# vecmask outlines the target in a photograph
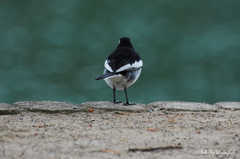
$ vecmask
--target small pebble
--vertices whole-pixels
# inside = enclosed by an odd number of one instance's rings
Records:
[[[149,109],[149,112],[153,112],[153,110]]]

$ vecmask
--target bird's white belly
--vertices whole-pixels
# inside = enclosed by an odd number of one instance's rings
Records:
[[[109,78],[105,79],[106,83],[112,88],[114,88],[118,90],[123,90],[127,81],[127,79],[122,76],[116,76]]]
[[[138,68],[140,69],[131,72],[130,76],[126,77],[123,76],[119,74],[120,75],[113,76],[109,78],[104,79],[108,85],[112,88],[114,88],[118,90],[124,90],[122,89],[127,88],[136,82],[136,81],[140,75],[141,71],[141,68]]]

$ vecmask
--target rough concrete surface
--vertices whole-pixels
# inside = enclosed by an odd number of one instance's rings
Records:
[[[109,102],[88,102],[80,105],[68,103],[43,101],[33,102],[16,102],[12,105],[0,103],[0,158],[6,159],[11,158],[240,158],[240,118],[239,102],[223,102],[212,105],[203,103],[183,102],[156,102],[145,105],[139,104],[129,106],[125,106],[121,103],[116,105]]]
[[[217,106],[222,109],[236,110],[240,110],[240,102],[220,102],[216,103],[213,105]]]
[[[154,107],[158,109],[159,110],[167,110],[184,111],[218,111],[219,107],[217,106],[204,103],[185,102],[174,102],[168,101],[166,102],[154,102],[149,104],[149,105]]]

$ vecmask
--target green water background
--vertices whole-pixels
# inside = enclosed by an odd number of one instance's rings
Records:
[[[11,103],[19,101],[35,101],[44,100],[80,103],[89,101],[112,100],[112,89],[103,81],[95,81],[94,78],[102,74],[104,62],[109,54],[117,47],[119,38],[126,36],[130,38],[135,49],[141,56],[144,64],[141,75],[138,81],[127,90],[131,102],[147,103],[157,101],[188,101],[212,103],[220,101],[239,101],[240,97],[240,0],[182,0],[116,1],[104,0],[100,1],[68,0],[26,0],[22,1],[12,0],[1,0],[0,5],[0,102]],[[125,101],[124,91],[117,91],[117,99]]]

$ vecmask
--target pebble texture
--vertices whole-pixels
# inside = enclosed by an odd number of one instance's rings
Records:
[[[81,107],[85,107],[92,108],[97,110],[114,111],[119,111],[134,112],[138,113],[143,112],[147,112],[150,107],[147,106],[143,104],[136,103],[133,105],[131,105],[125,106],[124,103],[113,104],[112,102],[108,102],[101,101],[97,102],[87,102],[80,105]]]
[[[219,103],[215,103],[214,105],[219,107],[221,109],[227,109],[236,110],[240,110],[240,102],[217,102]]]
[[[19,108],[19,106],[7,104],[5,103],[0,103],[0,115],[9,114],[16,114],[21,112],[21,108]]]
[[[219,107],[215,105],[212,105],[204,103],[185,102],[176,102],[169,101],[165,102],[154,102],[149,104],[149,105],[154,107],[158,109],[159,110],[165,110],[186,111],[218,111]]]
[[[114,104],[111,102],[102,101],[81,103],[81,105],[70,103],[51,101],[20,101],[22,102],[17,102],[11,105],[4,103],[0,103],[0,115],[9,114],[14,114],[19,113],[23,111],[35,112],[56,113],[65,113],[84,112],[88,112],[89,107],[98,111],[119,111],[134,112],[138,113],[145,112],[159,111],[163,110],[170,111],[211,111],[215,112],[224,109],[240,110],[240,102],[219,102],[212,105],[204,103],[187,102],[169,101],[154,102],[146,105],[144,104],[137,103],[134,105],[124,106],[123,103]]]
[[[12,104],[0,104],[0,158],[87,158],[172,158],[240,158],[240,114],[238,102],[223,102],[212,105],[203,103],[181,102],[156,102],[145,105],[143,104],[138,104],[130,106],[125,106],[121,103],[116,105],[109,102],[88,102],[80,105],[68,103],[40,101],[36,102],[29,102],[25,101]]]
[[[78,105],[78,104],[67,103],[63,102],[47,101],[20,101],[22,102],[17,102],[12,105],[18,107],[19,107],[21,111],[39,112],[52,113],[71,113],[81,111],[88,111],[88,109],[86,107]]]

